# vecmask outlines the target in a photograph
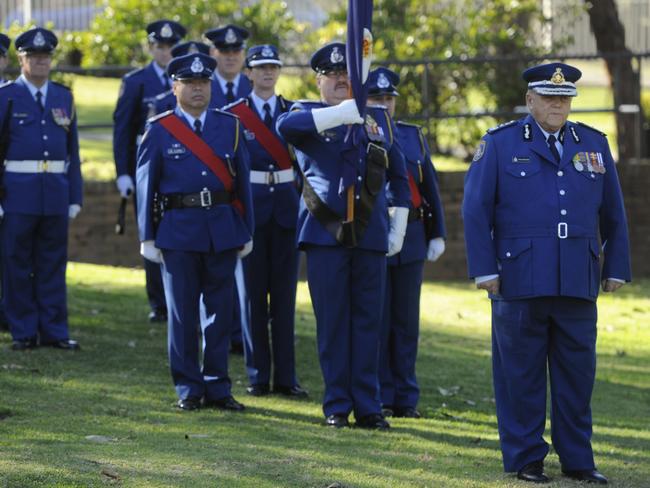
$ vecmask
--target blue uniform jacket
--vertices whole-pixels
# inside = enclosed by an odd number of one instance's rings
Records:
[[[154,106],[155,114],[160,114],[167,111],[172,110],[176,107],[177,103],[176,97],[171,89],[157,95],[154,100]]]
[[[300,177],[296,174],[296,181],[272,185],[260,184],[251,184],[255,214],[255,222],[257,226],[265,225],[272,217],[282,228],[291,229],[296,228],[299,202],[298,182]],[[257,139],[256,135],[244,128],[244,137],[250,157],[251,165],[251,170],[262,171],[277,171],[281,169],[268,152],[263,147]],[[275,124],[280,114],[287,112],[291,106],[291,102],[286,101],[281,96],[277,96],[276,110],[273,116],[273,131],[281,141],[282,137],[277,134]],[[257,111],[251,99],[247,97],[225,107],[227,111],[241,103],[246,103],[258,117],[263,118]]]
[[[212,85],[211,94],[210,108],[216,108],[220,109],[228,103],[225,95],[217,78],[213,77],[211,81]],[[252,85],[249,78],[242,74],[240,76],[239,82],[235,96],[235,100],[246,97],[252,92]]]
[[[315,126],[311,110],[328,106],[321,102],[300,102],[294,104],[291,111],[281,115],[278,120],[278,129],[287,142],[296,147],[296,157],[303,173],[323,202],[332,210],[342,217],[346,215],[346,193],[339,195],[339,190],[343,164],[341,157],[347,126],[341,126],[318,133]],[[357,248],[387,252],[389,223],[386,198],[390,198],[393,206],[408,207],[410,195],[403,154],[394,138],[395,126],[387,111],[379,107],[368,107],[368,116],[377,123],[384,138],[383,147],[388,151],[389,163],[387,170],[388,189],[387,193],[379,192],[371,216],[369,224]],[[310,213],[301,198],[299,212],[297,237],[299,245],[312,244],[328,246],[339,246],[338,242]],[[358,166],[358,176],[359,180],[355,186],[355,195],[359,194],[366,165],[365,160]]]
[[[213,191],[224,191],[224,186],[219,178],[186,147],[170,134],[158,121],[167,114],[162,114],[149,121],[149,126],[138,152],[137,187],[139,202],[146,202],[138,208],[138,221],[140,241],[155,240],[156,248],[198,252],[221,251],[240,247],[251,239],[254,227],[249,177],[249,156],[245,145],[242,141],[243,135],[239,119],[234,115],[216,110],[208,110],[206,117],[202,138],[224,162],[229,156],[236,170],[234,188],[244,207],[243,217],[233,205],[227,204],[195,208],[172,209],[166,210],[156,230],[153,221],[153,194],[196,193],[206,189]],[[186,120],[181,114],[177,114],[186,124]]]
[[[466,176],[463,209],[464,226],[470,278],[499,273],[501,280],[501,296],[506,299],[546,296],[568,296],[595,300],[598,294],[600,279],[599,258],[600,250],[598,230],[604,251],[603,277],[630,280],[631,276],[627,225],[622,195],[615,167],[605,135],[585,125],[569,122],[565,125],[562,160],[558,166],[537,124],[531,116],[490,130],[484,137]]]
[[[144,133],[147,119],[155,114],[155,97],[166,90],[166,88],[154,69],[153,62],[145,67],[131,72],[124,76],[113,117],[114,121],[113,138],[113,151],[117,175],[135,175],[135,153],[136,149],[133,145],[137,136]],[[141,90],[143,97],[139,98]]]
[[[0,88],[0,122],[6,119],[9,98],[13,100],[9,129],[10,137],[6,160],[65,160],[67,169],[66,173],[27,173],[5,172],[3,178],[5,195],[0,204],[5,212],[35,215],[54,215],[67,214],[70,203],[82,205],[82,179],[80,169],[79,148],[76,118],[72,94],[69,89],[57,83],[49,81],[43,114],[23,81],[20,77],[17,81],[7,83]]]
[[[444,212],[438,186],[436,171],[431,161],[431,155],[429,147],[421,131],[420,126],[398,121],[396,125],[396,138],[405,158],[407,170],[412,176],[420,191],[421,196],[430,206],[435,219],[434,226],[433,238],[445,237],[445,231]],[[389,265],[403,264],[426,259],[428,243],[425,239],[424,225],[421,219],[409,222],[401,251],[397,255],[390,257],[388,261]],[[409,206],[413,207],[412,200]]]

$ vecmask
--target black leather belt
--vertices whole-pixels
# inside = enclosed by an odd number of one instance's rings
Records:
[[[411,221],[419,220],[423,218],[423,211],[422,207],[420,207],[416,209],[414,208],[410,208],[409,211],[408,218],[408,222],[413,222]]]
[[[204,190],[197,193],[182,194],[178,193],[162,195],[161,201],[163,210],[201,207],[209,207],[221,204],[230,204],[234,199],[233,194],[223,191],[214,191]]]

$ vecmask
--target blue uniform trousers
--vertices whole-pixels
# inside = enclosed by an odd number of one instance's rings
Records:
[[[381,326],[382,304],[387,266],[385,253],[356,248],[350,249],[337,246],[323,246],[305,245],[309,289],[316,319],[319,357],[325,385],[323,409],[325,415],[354,413],[356,418],[381,412],[379,393],[378,367],[379,338]]]
[[[547,367],[550,375],[551,395],[551,432],[553,445],[564,470],[587,470],[595,468],[591,445],[592,423],[590,403],[595,377],[596,357],[595,353],[597,312],[595,302],[571,297],[542,297],[519,300],[492,300],[493,375],[499,432],[505,471],[517,471],[530,462],[543,459],[549,451],[549,446],[543,438],[546,417]]]
[[[386,289],[384,304],[383,325],[380,346],[379,375],[382,405],[405,408],[418,406],[419,392],[415,370],[419,334],[420,298],[423,270],[423,261],[419,260],[405,264],[389,265],[387,270]]]
[[[67,214],[49,216],[5,213],[2,223],[2,260],[5,312],[14,340],[25,340],[40,336],[41,342],[51,342],[68,339],[68,333],[65,277],[67,257],[68,223],[69,219]]]
[[[294,333],[295,308],[298,265],[298,251],[295,245],[295,229],[284,229],[272,219],[265,224],[256,227],[254,234],[254,243],[252,253],[244,260],[251,311],[250,321],[244,333],[247,339],[244,343],[247,371],[251,384],[270,384],[271,366],[273,362],[273,381],[276,386],[293,386],[297,384],[295,368]],[[272,351],[269,342],[269,326],[270,324]]]
[[[211,400],[221,399],[230,395],[231,382],[228,376],[228,352],[233,302],[233,278],[237,252],[233,250],[217,253],[211,252],[207,253],[180,251],[163,249],[163,278],[168,310],[168,348],[171,373],[179,398],[184,399],[191,396]],[[203,343],[202,368],[199,355],[199,313],[200,305],[205,309],[205,319],[202,323]]]

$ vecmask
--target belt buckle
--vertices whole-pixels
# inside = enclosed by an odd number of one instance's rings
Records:
[[[48,172],[48,161],[46,160],[42,161],[39,161],[40,165],[40,168],[41,172],[46,173]]]
[[[274,174],[276,174],[272,171],[268,171],[270,172],[267,172],[267,184],[270,185],[274,185],[275,183],[275,178]]]
[[[558,234],[558,238],[562,239],[566,239],[568,236],[568,224],[565,222],[559,222],[558,225],[557,230]]]
[[[208,207],[212,205],[211,191],[204,189],[199,193],[201,205],[203,207]]]

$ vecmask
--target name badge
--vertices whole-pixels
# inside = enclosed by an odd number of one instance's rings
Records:
[[[530,158],[528,157],[518,156],[514,156],[512,160],[513,163],[528,163],[530,162]]]
[[[171,147],[167,148],[166,153],[169,156],[175,156],[182,155],[187,153],[187,149],[182,145],[178,143],[174,143]]]

